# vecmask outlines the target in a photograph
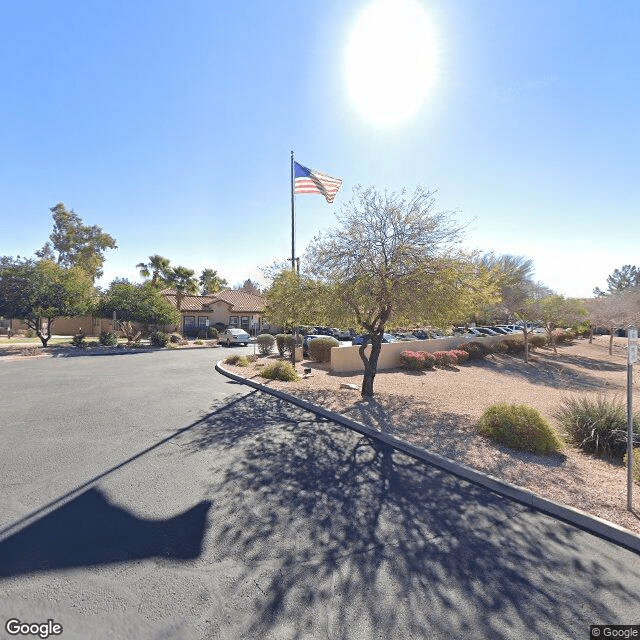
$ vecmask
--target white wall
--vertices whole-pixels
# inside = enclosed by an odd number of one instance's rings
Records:
[[[382,370],[396,368],[402,366],[400,355],[402,351],[422,351],[431,352],[452,350],[462,343],[476,341],[490,345],[509,337],[505,335],[487,336],[483,338],[461,336],[439,339],[404,341],[392,343],[382,343],[377,366],[377,370]],[[335,347],[331,349],[331,371],[338,373],[349,372],[364,372],[364,367],[359,354],[359,346],[351,346],[349,347]],[[367,345],[367,356],[371,351],[371,346]]]

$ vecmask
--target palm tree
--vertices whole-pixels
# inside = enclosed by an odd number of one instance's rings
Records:
[[[149,278],[151,275],[151,285],[155,288],[159,288],[161,284],[168,283],[170,279],[170,274],[171,270],[170,265],[170,260],[159,255],[156,254],[149,257],[149,263],[137,263],[136,268],[140,270],[140,275],[145,278]]]
[[[210,269],[204,269],[199,278],[199,282],[202,295],[208,295],[216,293],[228,285],[227,280],[222,278],[218,275],[216,270]]]
[[[197,294],[198,290],[198,285],[196,279],[193,277],[195,272],[194,271],[178,265],[169,271],[167,280],[169,285],[176,289],[177,308],[180,312],[181,308],[182,299],[185,294]]]

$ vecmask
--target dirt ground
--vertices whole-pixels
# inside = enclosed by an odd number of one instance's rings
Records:
[[[477,434],[477,420],[489,405],[502,402],[535,406],[562,433],[555,415],[565,397],[602,394],[626,401],[627,365],[626,338],[615,338],[612,356],[608,354],[609,336],[597,336],[590,345],[588,339],[579,339],[570,344],[558,347],[558,354],[547,348],[536,350],[529,364],[525,364],[520,356],[493,355],[482,361],[473,361],[454,368],[420,372],[407,372],[400,369],[378,372],[374,384],[375,398],[365,400],[360,396],[361,374],[332,374],[326,365],[305,361],[296,366],[301,374],[304,368],[312,368],[312,374],[293,384],[259,378],[259,369],[274,358],[262,358],[248,367],[224,366],[242,376],[252,378],[344,414],[377,429],[531,490],[543,496],[603,518],[640,534],[640,485],[634,484],[634,512],[627,511],[627,475],[625,466],[586,454],[575,445],[568,444],[560,454],[546,456],[512,451]],[[634,407],[640,411],[640,372],[637,367],[633,387]],[[343,384],[356,384],[358,390],[344,389]]]

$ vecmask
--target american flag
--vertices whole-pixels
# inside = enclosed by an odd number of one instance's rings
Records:
[[[332,203],[337,192],[342,184],[342,180],[311,170],[294,161],[295,193],[308,194],[313,194],[317,193],[323,195],[328,203]]]

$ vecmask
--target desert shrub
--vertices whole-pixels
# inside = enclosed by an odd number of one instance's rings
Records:
[[[96,347],[100,345],[99,341],[93,340],[94,341],[89,341],[87,344],[88,347]]]
[[[572,339],[573,335],[568,331],[561,328],[557,328],[552,331],[553,338],[556,343],[561,343],[566,342]]]
[[[479,432],[483,435],[513,449],[546,454],[556,452],[564,446],[563,441],[548,422],[537,409],[524,405],[504,404],[495,404],[487,408],[478,422]]]
[[[442,367],[455,366],[458,362],[456,357],[453,351],[437,351],[432,353],[432,354],[435,359],[435,364]]]
[[[33,338],[37,335],[35,331],[31,329],[29,329],[25,331],[24,336],[27,338]]]
[[[182,339],[182,338],[181,334],[175,332],[170,335],[169,339],[171,343],[179,344]]]
[[[166,346],[167,349],[177,349],[179,348],[177,344],[175,343],[169,342]]]
[[[242,356],[238,354],[234,354],[229,356],[224,359],[224,362],[231,365],[235,365]]]
[[[338,347],[340,343],[337,339],[328,336],[319,338],[309,341],[308,346],[309,358],[317,362],[329,362],[331,359],[331,349],[334,347]]]
[[[490,347],[486,344],[480,342],[474,341],[462,343],[456,349],[466,351],[469,355],[469,360],[478,359],[483,359],[492,352]]]
[[[268,334],[261,334],[257,336],[256,340],[260,354],[265,355],[265,356],[271,354],[276,343],[276,340],[273,335],[266,333]]]
[[[436,359],[433,353],[429,352],[417,352],[422,355],[423,365],[423,369],[433,369],[436,364]]]
[[[530,348],[539,348],[545,346],[547,343],[547,337],[542,334],[533,334],[528,339]]]
[[[196,339],[194,342],[194,344],[199,346],[204,344],[204,341],[201,339]]]
[[[31,356],[39,355],[41,352],[41,348],[37,346],[33,346],[29,347],[26,347],[21,350],[21,355],[26,357]]]
[[[86,347],[86,343],[85,336],[83,333],[79,333],[75,335],[74,335],[71,341],[71,344],[76,347],[82,348]]]
[[[621,461],[627,449],[627,416],[626,407],[619,398],[610,398],[600,395],[565,398],[556,414],[557,419],[567,432],[571,440],[585,451]],[[635,414],[634,419],[634,432],[640,436],[640,414]]]
[[[462,364],[466,362],[469,358],[469,355],[467,351],[461,350],[456,350],[458,349],[448,352],[455,356],[456,360],[457,360],[457,364]]]
[[[218,331],[215,327],[211,326],[209,326],[206,331],[205,338],[208,339],[217,339],[218,337]]]
[[[632,472],[636,483],[640,484],[640,451],[636,448],[634,448],[633,453]],[[625,453],[623,459],[623,463],[626,467],[627,463],[627,454]]]
[[[493,344],[493,349],[495,353],[501,353],[503,354],[508,352],[509,348],[509,347],[505,340],[501,340],[498,342]]]
[[[511,354],[515,354],[524,352],[525,347],[524,336],[517,336],[515,337],[510,337],[504,340],[507,345],[507,352]]]
[[[295,381],[299,380],[298,374],[291,362],[287,361],[278,361],[264,367],[260,372],[259,376],[269,379],[285,381]]]
[[[153,331],[150,336],[150,341],[151,345],[158,347],[165,347],[169,340],[169,336],[165,333],[161,331]]]
[[[105,346],[116,346],[118,343],[118,339],[116,334],[112,332],[108,331],[101,331],[99,338],[99,343]]]
[[[408,350],[401,352],[400,356],[403,368],[407,370],[412,371],[422,370],[424,367],[424,357],[425,352],[416,352]]]
[[[275,338],[278,351],[280,356],[283,357],[292,355],[294,349],[296,345],[296,337],[292,334],[278,334]]]

